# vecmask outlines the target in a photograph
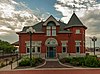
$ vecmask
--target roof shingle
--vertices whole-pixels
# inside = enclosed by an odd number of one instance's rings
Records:
[[[80,20],[74,12],[73,14],[69,21],[67,26],[66,27],[66,28],[76,26],[78,27],[81,26],[86,28],[86,26],[84,26],[82,22]]]
[[[64,33],[62,32],[66,33],[69,31],[65,30],[65,28],[73,27],[77,26],[75,27],[81,27],[79,26],[86,28],[87,28],[87,27],[83,25],[83,24],[74,12],[68,23],[67,25],[66,23],[59,21],[57,21],[60,25],[59,24],[60,28],[59,33]],[[36,33],[39,33],[37,32],[42,33],[43,33],[42,29],[43,27],[43,23],[46,23],[42,21],[43,22],[40,22],[30,27],[33,27],[31,28],[35,29]],[[27,26],[26,27],[25,26],[21,32],[26,32],[26,30],[31,26]],[[50,15],[50,17],[51,17],[51,16]],[[66,31],[67,32],[65,32],[65,31]]]

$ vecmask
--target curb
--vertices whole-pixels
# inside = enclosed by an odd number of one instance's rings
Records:
[[[34,68],[38,68],[44,66],[46,63],[46,59],[44,63],[44,64],[34,67]]]
[[[66,65],[62,63],[58,60],[59,64],[66,67],[73,68],[74,68],[74,66]]]

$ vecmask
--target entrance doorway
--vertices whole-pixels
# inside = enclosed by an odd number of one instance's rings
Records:
[[[47,47],[47,58],[55,58],[56,56],[56,47]]]

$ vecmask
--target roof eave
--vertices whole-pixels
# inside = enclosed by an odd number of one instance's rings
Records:
[[[85,26],[68,26],[70,27],[65,27],[64,30],[68,29],[72,27],[84,27],[86,29],[88,28]]]

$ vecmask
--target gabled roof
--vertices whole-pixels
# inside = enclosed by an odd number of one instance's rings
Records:
[[[31,26],[34,30],[35,29],[36,32],[42,32],[42,27],[44,26],[42,26],[44,22],[42,22],[44,21],[40,22],[36,24],[33,26]],[[60,21],[56,21],[60,24],[60,31],[63,31],[67,24],[64,23]],[[21,32],[26,32],[26,31],[30,26],[25,26]]]
[[[77,26],[75,27],[81,26],[86,28],[80,20],[74,12],[72,16],[70,19],[66,28],[73,27],[74,27]]]
[[[57,25],[55,26],[59,26],[60,25],[56,19],[51,15],[43,24],[43,26],[46,26],[48,22],[52,21]]]
[[[42,32],[42,26],[44,22],[42,22],[44,21],[40,22],[30,27],[33,27],[31,28],[35,29],[36,32]],[[26,32],[26,31],[30,26],[25,26],[21,32]]]
[[[66,23],[62,22],[59,20],[58,22],[60,25],[60,31],[63,31],[64,29],[67,25]]]
[[[42,26],[47,26],[45,25],[49,24],[47,23],[52,21],[55,22],[56,26],[59,26],[60,28],[59,33],[71,33],[69,31],[65,30],[66,28],[75,27],[84,27],[86,30],[87,27],[83,25],[83,24],[74,12],[73,14],[68,23],[69,24],[63,23],[65,22],[58,21],[51,15],[46,21],[42,21],[32,26],[31,26],[34,30],[35,29],[36,32],[34,33],[44,33],[42,28],[44,27]],[[18,33],[26,33],[26,31],[30,26],[26,26],[26,28],[25,26],[21,32]]]

